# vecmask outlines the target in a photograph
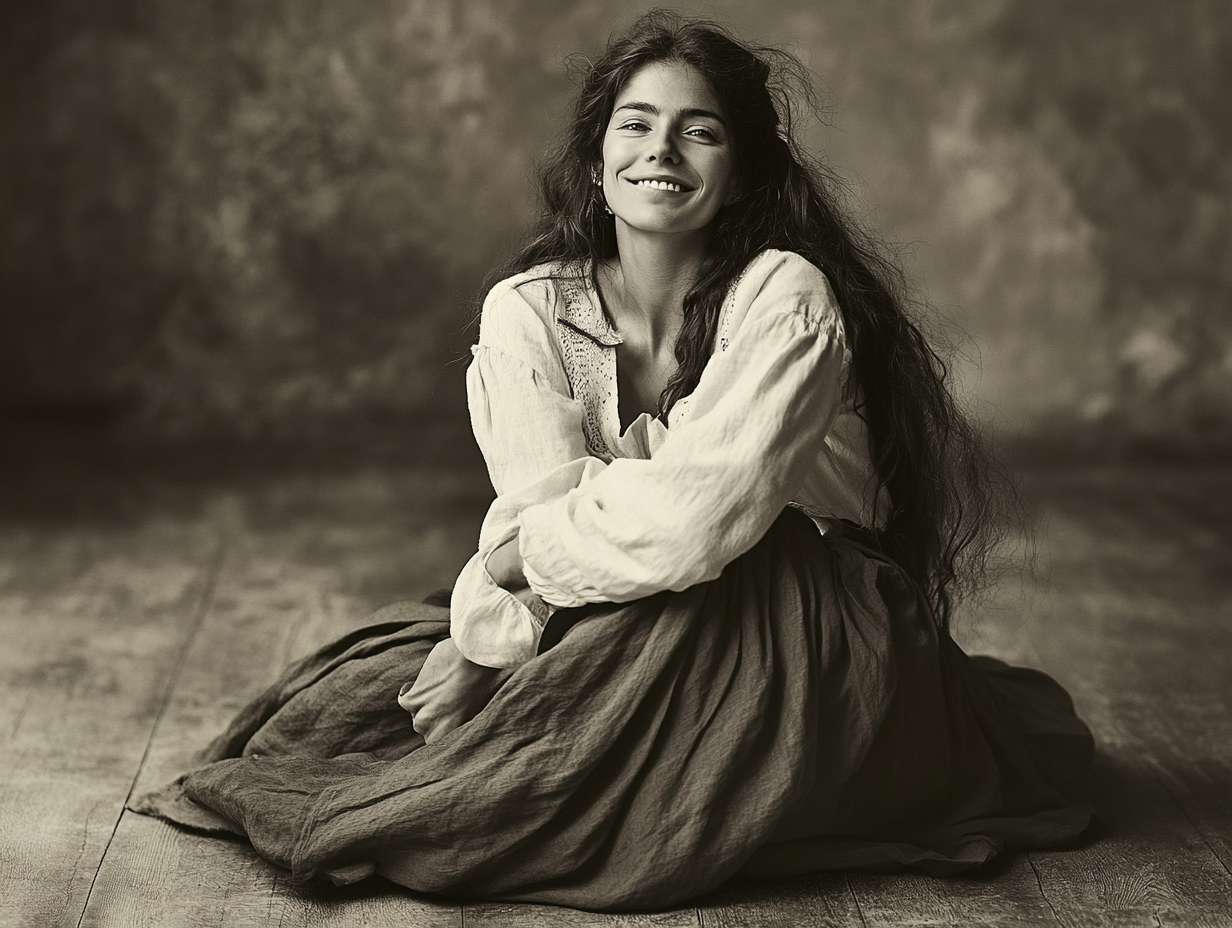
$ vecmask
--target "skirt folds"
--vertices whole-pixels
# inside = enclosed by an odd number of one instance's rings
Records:
[[[966,655],[942,632],[900,571],[851,537],[820,536],[809,519],[789,509],[759,543],[712,582],[639,600],[557,612],[548,624],[539,655],[513,673],[478,717],[426,746],[396,702],[399,691],[449,629],[446,608],[398,603],[374,614],[373,623],[293,665],[210,746],[201,766],[132,807],[188,827],[245,834],[264,857],[302,877],[352,882],[375,872],[417,891],[610,909],[662,907],[700,894],[736,874],[765,879],[814,869],[915,867],[939,875],[979,866],[1007,847],[1051,846],[1071,840],[1084,830],[1091,813],[1081,790],[1093,744],[1064,690],[1044,674]]]

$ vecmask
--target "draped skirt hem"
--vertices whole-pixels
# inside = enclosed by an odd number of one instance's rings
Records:
[[[418,891],[606,909],[659,908],[696,896],[735,875],[763,879],[820,869],[915,869],[942,875],[981,866],[1005,849],[1065,845],[1083,832],[1091,814],[1082,788],[1094,745],[1064,689],[1044,674],[965,654],[942,631],[900,570],[849,539],[820,536],[806,517],[788,510],[757,545],[710,583],[629,603],[560,611],[545,630],[546,650],[514,672],[474,720],[425,745],[396,699],[449,628],[447,609],[405,602],[379,610],[371,624],[305,657],[241,712],[190,773],[132,804],[131,809],[205,832],[244,834],[264,857],[301,877],[349,883],[375,873]]]

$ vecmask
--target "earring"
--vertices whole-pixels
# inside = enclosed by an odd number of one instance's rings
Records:
[[[591,170],[591,177],[592,183],[597,189],[595,196],[595,202],[601,204],[604,211],[609,215],[614,215],[610,207],[607,203],[602,191],[602,182],[600,170],[597,166],[593,166]]]

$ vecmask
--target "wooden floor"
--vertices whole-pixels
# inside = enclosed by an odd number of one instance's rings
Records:
[[[264,687],[289,660],[357,623],[371,608],[447,585],[469,553],[486,500],[482,477],[469,468],[387,465],[370,469],[294,468],[187,477],[92,475],[88,468],[66,465],[62,474],[42,467],[6,484],[0,511],[0,926],[387,925],[410,926],[753,925],[1067,925],[1232,926],[1232,470],[1227,468],[1038,470],[1026,482],[1040,517],[1036,579],[1009,576],[979,621],[961,619],[958,635],[966,647],[1048,670],[1070,689],[1099,741],[1100,755],[1093,780],[1100,815],[1092,840],[1073,850],[1014,856],[975,878],[937,879],[914,875],[831,875],[769,886],[728,887],[691,905],[657,913],[609,916],[541,906],[449,902],[420,897],[376,879],[345,889],[294,885],[241,842],[201,838],[123,810],[126,798],[169,780],[247,699]]]

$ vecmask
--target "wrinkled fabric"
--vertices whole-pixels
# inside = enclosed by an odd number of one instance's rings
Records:
[[[466,563],[458,577],[451,596],[451,635],[460,652],[470,660],[489,667],[513,668],[535,656],[543,626],[553,607],[544,602],[541,610],[531,609],[517,594],[499,587],[487,571],[487,561],[495,550],[518,535],[518,514],[526,507],[559,497],[576,487],[588,475],[603,469],[606,465],[597,459],[584,457],[563,464],[531,483],[498,496],[491,504],[482,523],[477,554]]]
[[[625,602],[715,579],[730,560],[752,547],[788,502],[815,517],[823,530],[831,519],[875,527],[889,509],[872,467],[858,389],[850,382],[851,353],[840,308],[825,273],[798,254],[768,248],[753,259],[730,287],[719,313],[712,352],[695,390],[672,406],[667,425],[646,413],[621,429],[616,352],[623,339],[609,321],[585,268],[544,265],[497,284],[485,302],[467,385],[471,423],[498,496],[483,524],[477,553],[456,580],[452,605],[453,637],[466,658],[492,667],[514,668],[532,656],[543,624],[485,572],[486,561],[495,549],[517,535],[527,581],[543,603],[572,608],[590,602]]]
[[[540,654],[513,672],[474,719],[427,746],[397,703],[400,686],[448,631],[446,609],[405,603],[377,612],[376,622],[296,664],[210,747],[204,765],[132,807],[190,827],[244,833],[263,856],[299,877],[351,882],[375,872],[414,890],[600,909],[656,908],[694,897],[738,873],[762,878],[821,868],[913,866],[939,875],[980,865],[1006,847],[1052,846],[1080,834],[1090,817],[1081,789],[1093,744],[1064,690],[1043,674],[967,657],[936,624],[901,572],[855,540],[822,536],[804,515],[787,510],[759,543],[710,583],[621,605],[593,605],[556,612],[545,629]]]

